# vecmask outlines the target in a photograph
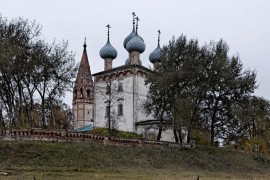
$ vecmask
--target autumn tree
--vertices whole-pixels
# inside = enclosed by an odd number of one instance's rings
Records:
[[[41,26],[34,21],[30,23],[27,19],[19,18],[9,21],[1,16],[0,17],[0,89],[1,107],[4,107],[4,112],[7,116],[9,126],[33,126],[33,119],[36,100],[35,93],[40,94],[42,113],[42,126],[46,128],[45,111],[45,99],[62,98],[67,90],[70,90],[72,82],[71,81],[75,76],[76,68],[74,59],[74,55],[67,50],[67,42],[48,44],[41,37]]]
[[[37,56],[35,66],[34,73],[32,77],[33,79],[33,84],[41,99],[42,115],[42,126],[46,128],[45,111],[45,101],[47,98],[50,103],[55,98],[59,98],[63,97],[66,91],[72,89],[72,80],[75,76],[76,68],[74,59],[74,55],[67,51],[68,43],[63,41],[62,43],[49,45],[42,43],[41,47],[37,51]]]
[[[234,121],[232,108],[243,98],[253,92],[256,87],[256,76],[255,72],[248,70],[243,70],[243,66],[237,55],[231,57],[227,54],[229,49],[226,43],[222,40],[216,43],[210,43],[200,47],[196,39],[187,40],[186,36],[181,35],[178,39],[172,39],[169,44],[163,47],[163,58],[160,67],[156,69],[154,73],[148,77],[146,84],[150,85],[147,108],[157,115],[163,111],[167,111],[173,114],[173,129],[176,143],[178,143],[182,125],[188,126],[188,142],[191,138],[192,128],[201,128],[210,132],[211,136],[211,144],[214,145],[214,140],[218,138],[224,138],[230,134],[238,124]]]
[[[251,139],[252,138],[258,136],[262,138],[270,138],[270,137],[268,137],[269,133],[268,133],[270,126],[270,102],[262,97],[252,96],[247,96],[246,98],[242,100],[242,102],[238,104],[234,111],[234,115],[235,115],[237,120],[239,120],[239,125],[240,123],[239,129],[237,133],[242,135]]]
[[[160,141],[161,139],[162,132],[166,129],[165,123],[166,121],[164,120],[168,120],[173,121],[169,113],[168,115],[170,109],[168,99],[169,90],[161,84],[159,83],[164,81],[162,81],[163,76],[156,72],[153,72],[153,74],[149,74],[147,81],[146,79],[146,84],[149,84],[149,92],[147,96],[147,101],[144,102],[143,107],[144,110],[148,115],[153,114],[154,117],[160,121],[158,127],[159,129],[156,141]]]
[[[205,91],[204,86],[204,78],[203,74],[204,68],[205,52],[201,50],[196,39],[188,40],[183,34],[177,39],[172,39],[169,44],[163,47],[163,52],[161,64],[151,76],[150,74],[145,84],[150,84],[150,89],[148,97],[148,102],[151,102],[147,108],[154,113],[155,117],[160,118],[156,116],[164,111],[173,115],[173,130],[176,142],[181,141],[180,134],[181,136],[181,126],[184,125],[188,127],[189,131],[189,140],[192,126],[194,125],[197,117],[200,102]]]
[[[205,124],[208,128],[210,132],[211,136],[211,145],[214,145],[214,141],[218,138],[227,138],[229,133],[234,133],[235,126],[237,128],[237,123],[233,117],[233,109],[237,103],[241,101],[245,97],[254,92],[254,90],[257,86],[256,85],[256,73],[253,71],[243,69],[243,64],[241,63],[238,55],[233,55],[231,58],[228,54],[229,48],[227,44],[221,39],[218,43],[210,43],[208,46],[208,51],[207,58],[209,62],[206,68],[207,84],[207,90],[204,98],[202,102],[202,118]]]
[[[31,56],[31,51],[36,38],[40,36],[40,26],[34,22],[30,22],[27,20],[20,18],[11,20],[10,22],[6,19],[1,16],[0,17],[0,60],[1,64],[0,71],[1,94],[0,94],[4,108],[8,114],[9,124],[13,125],[18,124],[22,124],[21,120],[23,103],[25,103],[26,99],[29,95],[25,90],[26,87],[24,78],[28,75],[32,75]]]

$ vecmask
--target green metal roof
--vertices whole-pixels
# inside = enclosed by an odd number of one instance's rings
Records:
[[[79,128],[73,130],[76,132],[84,132],[93,130],[94,128],[92,124],[86,126]]]

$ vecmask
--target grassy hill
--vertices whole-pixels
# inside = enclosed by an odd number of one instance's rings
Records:
[[[235,151],[218,148],[208,147],[197,147],[193,149],[180,149],[165,147],[141,146],[128,146],[106,145],[87,142],[64,142],[58,143],[54,142],[34,141],[11,141],[13,142],[0,141],[0,172],[8,172],[12,175],[0,178],[11,179],[17,178],[22,179],[30,179],[34,176],[38,179],[112,179],[195,179],[200,175],[200,179],[226,179],[230,178],[245,179],[256,177],[260,179],[270,179],[270,161],[265,158],[254,158],[252,155]]]

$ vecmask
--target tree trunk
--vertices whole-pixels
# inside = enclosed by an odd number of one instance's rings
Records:
[[[215,103],[213,109],[214,107],[214,111],[212,115],[211,122],[211,132],[210,130],[211,136],[211,146],[212,146],[216,145],[214,144],[215,132],[215,127],[216,119],[215,119],[218,107],[218,105],[219,99],[217,99]]]
[[[159,129],[157,137],[157,141],[160,141],[162,132],[162,122],[160,122],[159,127]]]
[[[214,116],[212,116],[211,125],[211,146],[214,146],[214,138],[215,136],[214,127],[215,129],[214,125],[215,123]]]
[[[42,105],[41,103],[42,109],[42,128],[45,129],[46,129],[46,125],[45,114],[45,99],[43,95],[42,98]]]
[[[173,129],[174,136],[175,138],[175,142],[178,143],[179,141],[176,129],[174,127]]]
[[[248,128],[249,134],[249,138],[252,138],[252,132],[251,127],[249,122],[248,124]]]
[[[188,129],[187,142],[188,143],[190,143],[191,137],[191,130],[192,132],[191,128],[192,129],[189,125]]]
[[[180,128],[178,131],[179,138],[179,142],[182,143],[183,142],[182,138],[181,125]]]
[[[253,134],[252,132],[253,136],[253,137],[257,135],[257,130],[254,116],[252,119],[252,123],[253,127],[252,130],[253,128]]]
[[[211,138],[211,146],[212,146],[216,145],[214,144],[215,130],[215,119],[217,108],[215,107],[211,120],[211,132],[210,130]]]
[[[174,110],[173,124],[173,131],[176,144],[177,142],[178,144],[179,140],[177,133],[176,126],[176,112],[178,111]]]

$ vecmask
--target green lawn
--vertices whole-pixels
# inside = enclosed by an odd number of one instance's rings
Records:
[[[195,179],[199,176],[202,179],[270,179],[270,161],[266,158],[255,158],[249,154],[233,151],[210,147],[198,147],[194,149],[181,149],[165,147],[141,146],[122,146],[110,145],[106,146],[102,144],[87,142],[68,142],[62,143],[38,141],[14,141],[12,142],[0,141],[0,172],[9,172],[10,176],[0,176],[0,179],[20,179],[46,179],[101,179]]]

